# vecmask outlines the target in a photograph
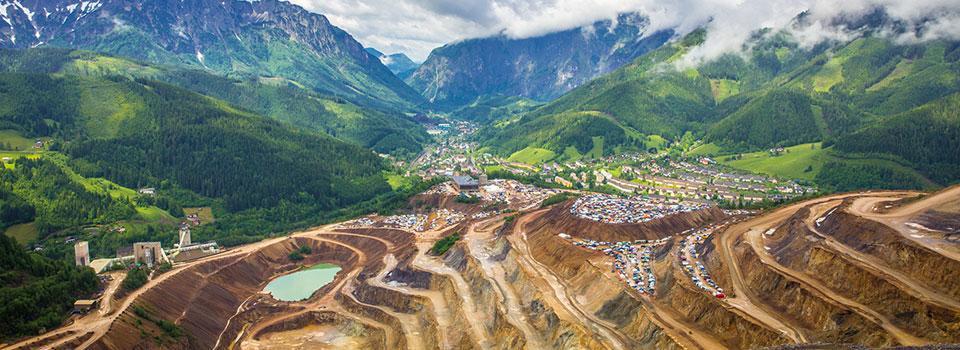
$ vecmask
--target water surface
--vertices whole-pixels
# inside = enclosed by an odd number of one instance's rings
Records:
[[[342,269],[339,266],[331,264],[318,264],[290,274],[278,277],[269,283],[264,290],[272,295],[275,299],[283,301],[300,301],[308,298],[316,291],[332,281],[337,273]]]

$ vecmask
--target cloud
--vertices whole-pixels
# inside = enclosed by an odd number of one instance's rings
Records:
[[[658,29],[674,29],[681,34],[707,25],[708,31],[706,43],[690,52],[683,61],[693,64],[741,49],[748,38],[759,29],[789,30],[804,45],[811,45],[824,40],[846,40],[860,33],[855,29],[837,25],[840,18],[854,20],[882,9],[899,28],[888,28],[887,34],[901,42],[913,42],[934,39],[960,39],[960,2],[952,0],[657,0],[360,0],[289,0],[312,11],[324,14],[335,24],[345,29],[365,45],[375,47],[386,53],[402,52],[421,62],[433,48],[464,39],[489,36],[501,33],[513,38],[525,38],[588,25],[599,20],[614,19],[622,12],[638,12],[650,18],[650,34]],[[796,21],[797,15],[806,11],[802,27]]]

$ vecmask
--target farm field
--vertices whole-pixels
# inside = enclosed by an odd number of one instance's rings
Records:
[[[742,158],[735,160],[730,160],[730,156],[719,157],[718,161],[726,165],[736,168],[749,171],[793,179],[813,180],[819,172],[829,157],[819,142],[809,144],[802,144],[785,148],[784,153],[776,156],[767,151],[762,151],[742,154]],[[693,151],[697,152],[707,144]]]
[[[136,210],[138,214],[144,221],[151,222],[169,222],[171,223],[176,222],[177,219],[165,211],[159,208],[152,206],[143,207],[137,206]]]
[[[13,130],[0,130],[0,148],[8,150],[12,150],[23,151],[32,149],[34,142],[35,141],[24,137],[18,132]]]
[[[518,162],[533,165],[539,164],[554,158],[557,155],[552,151],[542,148],[528,147],[512,154],[507,160],[511,162]]]
[[[36,153],[24,152],[6,152],[0,151],[0,159],[6,158],[10,158],[11,160],[9,163],[4,161],[4,167],[8,169],[12,169],[16,166],[13,164],[15,160],[21,157],[26,157],[30,159],[36,159],[40,158],[40,154]]]
[[[8,227],[4,233],[8,236],[14,238],[18,243],[23,244],[33,241],[37,239],[39,235],[39,233],[34,223],[25,223]]]
[[[201,221],[201,225],[211,223],[215,221],[215,218],[210,207],[199,207],[195,208],[183,208],[184,215],[188,215],[195,214],[198,216]]]

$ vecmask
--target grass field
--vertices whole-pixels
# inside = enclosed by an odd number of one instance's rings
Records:
[[[622,166],[617,166],[617,167],[605,169],[606,170],[614,177],[618,178],[622,178]]]
[[[563,159],[567,161],[574,161],[579,160],[583,157],[581,153],[574,147],[573,146],[570,146],[566,147],[562,155],[563,155]]]
[[[13,162],[17,159],[21,157],[26,157],[30,159],[37,159],[41,156],[39,153],[23,152],[4,152],[0,151],[0,159],[5,158],[11,158],[11,162],[7,163],[4,163],[4,167],[10,169],[14,168]]]
[[[602,136],[596,136],[592,138],[592,142],[593,146],[591,150],[588,152],[587,156],[594,158],[602,158],[604,150],[604,144],[605,138]]]
[[[404,176],[399,174],[393,173],[385,173],[386,180],[393,190],[396,190],[404,188],[409,188],[412,184],[411,180]]]
[[[33,149],[34,140],[26,138],[16,131],[12,130],[0,130],[0,148],[10,150],[15,150],[24,151]]]
[[[722,153],[722,148],[712,143],[709,143],[698,146],[687,153],[688,156],[714,156]]]
[[[865,91],[872,92],[880,90],[891,85],[897,81],[909,75],[913,69],[913,61],[907,60],[903,60],[897,64],[894,70],[880,81],[870,87]]]
[[[195,214],[199,217],[202,225],[214,222],[215,220],[211,207],[199,207],[195,208],[183,208],[184,216],[188,215]]]
[[[720,157],[719,161],[724,164],[735,168],[792,179],[813,180],[829,157],[819,143],[803,144],[786,148],[784,153],[776,157],[765,151],[743,154],[741,159],[735,160],[726,160],[730,157]],[[810,171],[804,171],[809,167],[813,169]]]
[[[726,79],[711,79],[710,81],[711,91],[714,97],[714,100],[718,103],[723,101],[731,96],[739,94],[740,90],[740,85],[738,81]]]
[[[528,147],[512,154],[507,160],[511,162],[517,162],[532,165],[537,165],[553,158],[557,155],[554,152],[546,149],[530,147]]]
[[[92,137],[99,138],[113,137],[119,132],[122,123],[138,114],[143,112],[145,104],[141,97],[127,91],[119,84],[82,80],[84,86],[80,88],[81,100],[79,113],[84,117],[86,128]]]
[[[484,166],[482,167],[485,173],[489,174],[490,173],[496,172],[504,170],[502,166],[498,165],[487,165],[489,166]]]
[[[648,135],[645,140],[644,144],[647,149],[651,148],[662,149],[666,147],[669,141],[665,139],[659,135]]]
[[[165,211],[159,208],[152,206],[147,207],[136,207],[137,214],[142,220],[150,222],[157,222],[174,223],[178,221],[177,219]]]
[[[39,233],[34,223],[26,223],[11,226],[6,229],[5,234],[10,237],[14,238],[18,243],[23,244],[27,244],[27,243],[35,240],[39,237]]]
[[[71,167],[67,166],[67,156],[57,152],[45,151],[45,159],[49,160],[60,166],[60,167],[70,178],[83,186],[89,191],[107,194],[116,199],[133,199],[138,195],[135,190],[122,186],[104,178],[86,178],[75,172]]]
[[[845,61],[845,57],[834,57],[829,60],[813,78],[814,91],[819,92],[827,92],[835,85],[844,81],[843,74],[842,65]]]
[[[114,198],[133,198],[138,195],[136,191],[132,189],[124,187],[103,178],[88,178],[85,182],[91,186],[95,186],[108,193]]]

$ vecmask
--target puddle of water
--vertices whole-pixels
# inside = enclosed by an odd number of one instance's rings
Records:
[[[329,325],[310,325],[300,329],[267,334],[258,341],[245,342],[242,349],[249,350],[311,349],[369,349],[371,344],[367,344],[366,339],[345,334],[335,326]]]
[[[308,298],[316,291],[332,281],[337,273],[342,269],[339,266],[331,264],[318,264],[281,277],[276,278],[267,285],[264,290],[272,295],[275,299],[288,302],[304,300]]]

